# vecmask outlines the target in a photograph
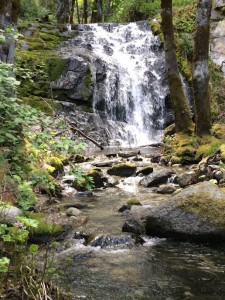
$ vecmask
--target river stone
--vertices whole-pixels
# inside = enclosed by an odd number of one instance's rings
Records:
[[[115,246],[122,245],[133,245],[135,244],[135,240],[129,236],[128,235],[112,236],[106,236],[100,235],[102,236],[98,236],[91,242],[91,246],[95,247],[99,247],[100,246],[102,248]]]
[[[188,240],[214,242],[223,240],[225,240],[225,194],[214,184],[207,182],[202,182],[189,187],[172,196],[167,200],[148,211],[148,215],[146,219],[146,234],[162,237],[171,237],[183,240]]]
[[[81,215],[82,213],[80,210],[74,207],[71,207],[67,209],[66,214],[68,216],[76,216],[74,217]]]
[[[195,172],[193,171],[190,171],[186,172],[178,176],[177,180],[180,187],[182,187],[182,188],[190,185],[194,183],[197,183],[195,182],[194,182],[196,175],[195,177]]]
[[[153,171],[153,167],[152,166],[149,166],[142,168],[138,171],[137,171],[136,175],[143,174],[144,175],[148,175],[152,173]]]
[[[172,184],[163,184],[165,185],[161,185],[157,190],[157,193],[164,194],[171,194],[176,191],[176,187]]]
[[[14,206],[10,206],[12,207],[0,208],[0,223],[12,224],[16,222],[18,217],[21,216],[23,216],[23,214],[22,210]]]
[[[128,213],[129,211],[127,219],[124,224],[122,228],[122,231],[125,232],[130,232],[139,235],[145,234],[146,232],[145,225],[147,216],[149,215],[149,209],[151,209],[147,206],[138,206],[140,207],[136,207],[135,210],[127,211]]]
[[[139,185],[146,187],[151,187],[158,186],[158,185],[167,183],[168,179],[170,178],[173,173],[171,170],[163,169],[164,170],[160,170],[156,171],[145,177],[140,181]]]
[[[101,171],[93,169],[89,171],[88,176],[93,178],[93,183],[95,188],[99,188],[104,187],[104,180],[103,180]]]
[[[134,174],[135,174],[137,168],[135,164],[129,164],[125,163],[123,164],[119,164],[115,165],[111,168],[107,170],[107,172],[109,175],[113,175],[123,177],[128,177]]]
[[[118,156],[124,158],[128,158],[134,156],[138,156],[136,155],[140,154],[140,151],[122,151],[124,152],[120,152],[119,151]]]

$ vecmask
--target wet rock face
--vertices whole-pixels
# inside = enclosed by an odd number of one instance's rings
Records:
[[[223,20],[219,22],[218,23],[215,29],[212,31],[211,36],[211,43],[210,48],[211,52],[210,52],[213,62],[221,67],[221,69],[225,76],[225,63],[224,65],[225,57],[225,42],[224,44],[225,38],[225,21]]]
[[[63,100],[79,102],[85,101],[89,101],[92,106],[93,86],[93,81],[91,72],[88,63],[82,57],[78,57],[73,58],[69,58],[65,60],[65,65],[63,73],[59,75],[58,79],[52,82],[53,93],[56,99]]]

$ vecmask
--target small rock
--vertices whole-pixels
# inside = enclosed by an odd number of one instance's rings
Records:
[[[67,209],[66,214],[68,216],[76,216],[74,217],[81,215],[82,213],[80,210],[74,207],[71,207]]]
[[[83,192],[78,192],[75,196],[80,198],[84,198],[91,197],[93,196],[93,192],[89,191],[85,191]]]
[[[178,182],[179,186],[183,188],[184,187],[188,186],[194,183],[195,172],[193,171],[188,171],[190,172],[186,172],[178,176]]]
[[[166,185],[162,185],[157,189],[157,193],[164,194],[171,194],[176,191],[176,187],[172,184],[164,184]]]

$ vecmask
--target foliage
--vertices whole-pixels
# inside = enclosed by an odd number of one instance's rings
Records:
[[[67,157],[78,154],[84,148],[84,144],[78,144],[73,140],[64,135],[57,136],[58,130],[63,130],[66,134],[66,123],[64,118],[57,117],[57,119],[48,117],[27,105],[22,104],[15,96],[16,88],[20,83],[11,75],[15,69],[12,65],[5,64],[0,62],[1,66],[0,71],[0,95],[1,99],[0,104],[1,125],[0,132],[0,149],[4,149],[1,153],[1,163],[5,166],[3,175],[5,182],[4,191],[0,191],[2,193],[8,191],[15,195],[17,203],[24,211],[30,210],[34,205],[36,201],[34,190],[44,191],[50,194],[54,192],[57,182],[51,174],[56,170],[57,166],[56,162],[62,164]],[[90,186],[87,180],[88,187]]]
[[[21,0],[21,14],[23,19],[28,20],[34,20],[37,18],[43,18],[51,12],[44,6],[38,4],[37,1],[33,0]]]
[[[28,299],[48,299],[50,300],[55,299],[57,300],[62,299],[70,299],[69,295],[64,294],[51,284],[51,280],[56,277],[55,270],[53,266],[48,254],[52,247],[54,247],[54,243],[48,244],[45,250],[41,252],[38,245],[34,244],[28,244],[28,239],[30,231],[35,230],[39,225],[39,221],[23,217],[18,217],[18,221],[11,226],[4,224],[0,224],[0,244],[1,248],[0,269],[0,292],[3,297],[8,295],[8,286],[11,285],[10,292],[11,290],[10,300],[14,291],[22,299],[25,294]],[[40,259],[44,262],[41,267],[36,264]],[[7,207],[9,206],[1,202],[1,207]],[[50,298],[52,293],[55,298]],[[42,258],[39,258],[42,252]]]

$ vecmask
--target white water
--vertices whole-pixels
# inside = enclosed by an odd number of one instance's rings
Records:
[[[149,26],[135,23],[113,26],[107,25],[103,26],[96,24],[89,25],[87,30],[91,30],[92,35],[89,36],[89,41],[94,54],[105,63],[106,73],[106,78],[104,84],[104,92],[105,112],[109,121],[109,131],[112,140],[117,140],[121,146],[135,146],[146,145],[160,141],[163,127],[164,108],[165,96],[167,92],[167,86],[163,85],[164,71],[163,55],[159,38],[154,36]],[[102,101],[102,94],[99,94],[97,83],[96,82],[93,106],[95,110],[98,105],[99,101]]]

